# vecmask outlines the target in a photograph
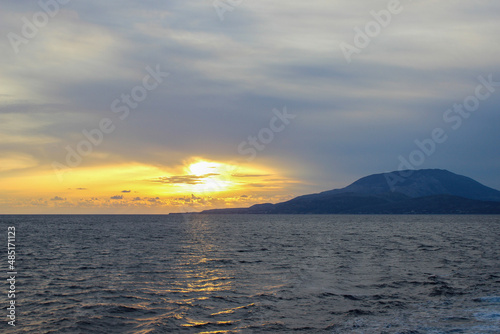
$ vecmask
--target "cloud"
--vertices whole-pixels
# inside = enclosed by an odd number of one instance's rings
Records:
[[[110,197],[110,199],[116,200],[120,200],[124,198],[122,195],[118,195]]]
[[[199,184],[203,182],[203,180],[211,176],[216,176],[220,174],[214,173],[208,173],[210,174],[199,175],[201,176],[195,175],[185,175],[166,177],[160,177],[157,179],[153,180],[153,182],[165,183],[166,184]]]
[[[123,190],[120,192],[125,193],[129,193],[132,191],[130,190]]]
[[[22,154],[10,152],[2,152],[2,157],[0,157],[0,172],[23,169],[37,166],[37,160],[33,156],[26,154]],[[2,136],[0,133],[0,139]],[[0,151],[1,153],[1,148]]]
[[[111,165],[132,162],[157,167],[162,171],[143,178],[161,184],[200,184],[213,175],[184,175],[175,168],[191,157],[197,156],[216,161],[246,161],[247,156],[238,153],[238,145],[270,124],[273,108],[286,108],[298,117],[260,151],[252,163],[281,171],[280,175],[300,181],[296,184],[280,182],[283,194],[316,192],[346,185],[363,175],[397,169],[399,155],[408,155],[415,147],[414,140],[424,140],[435,127],[443,127],[443,112],[474,92],[478,76],[492,73],[495,81],[500,81],[500,54],[498,15],[500,2],[438,2],[429,12],[429,1],[403,1],[403,9],[348,65],[339,47],[341,42],[354,43],[354,26],[362,27],[372,19],[370,12],[387,8],[387,0],[344,1],[338,0],[282,1],[271,7],[265,0],[250,1],[225,13],[225,20],[220,22],[211,2],[149,1],[89,1],[68,5],[15,54],[6,38],[0,39],[0,47],[4,50],[0,75],[4,84],[0,99],[0,172],[0,184],[14,173],[21,175],[47,175],[53,161],[65,162],[68,146],[74,149],[85,137],[82,131],[96,129],[102,117],[110,118],[118,130],[104,136],[103,143],[82,159],[82,167],[106,168]],[[450,138],[420,168],[444,168],[479,179],[486,184],[500,189],[500,160],[492,153],[497,151],[500,95],[499,89],[454,132],[449,132]],[[172,74],[133,109],[125,121],[110,109],[112,102],[142,83],[147,67],[158,65]],[[5,2],[0,13],[0,36],[20,31],[23,16],[30,18],[37,8],[24,1]],[[264,190],[272,180],[260,180],[271,175],[255,173],[236,173],[232,177],[254,181],[253,187]],[[85,184],[93,191],[99,192],[98,185]],[[75,189],[76,181],[63,187]],[[131,182],[118,187],[132,187]]]
[[[60,197],[58,196],[54,196],[56,197],[49,199],[52,201],[64,201],[67,199],[65,198]]]

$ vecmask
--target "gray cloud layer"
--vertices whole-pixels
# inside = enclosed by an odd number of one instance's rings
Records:
[[[193,155],[215,160],[245,160],[237,152],[238,144],[268,125],[274,108],[285,107],[298,118],[259,153],[255,162],[285,170],[284,174],[301,180],[317,190],[341,186],[363,175],[398,169],[400,155],[407,157],[417,148],[414,141],[428,138],[434,128],[443,128],[449,137],[419,168],[444,168],[473,177],[488,185],[500,188],[497,172],[500,162],[498,155],[500,87],[455,131],[443,119],[444,112],[475,92],[479,76],[491,75],[500,82],[499,3],[490,1],[469,2],[401,1],[402,11],[348,64],[339,46],[342,42],[354,44],[354,27],[362,27],[373,19],[369,12],[386,9],[388,1],[314,1],[246,1],[224,15],[221,22],[210,1],[193,2],[177,1],[98,1],[70,2],[28,43],[19,46],[19,55],[14,53],[6,36],[10,32],[20,33],[23,17],[29,18],[40,9],[35,2],[11,2],[4,4],[1,16],[2,54],[0,73],[6,87],[0,96],[0,133],[4,139],[0,144],[2,154],[24,153],[45,166],[55,160],[64,161],[65,145],[75,145],[82,137],[81,130],[95,128],[102,117],[110,117],[118,128],[95,150],[97,154],[86,158],[83,165],[104,164],[114,161],[134,161],[170,167]],[[111,109],[112,102],[142,82],[147,66],[154,68],[157,64],[171,75],[122,121]],[[197,183],[198,178],[179,179],[174,177],[162,181]]]

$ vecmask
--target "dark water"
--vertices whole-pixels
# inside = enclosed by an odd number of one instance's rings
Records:
[[[7,279],[7,226],[16,226],[17,275],[16,286],[16,329],[7,324],[7,283],[0,298],[3,313],[0,331],[8,333],[408,333],[500,333],[500,216],[311,216],[229,215],[216,216],[0,216],[5,252],[1,275]]]

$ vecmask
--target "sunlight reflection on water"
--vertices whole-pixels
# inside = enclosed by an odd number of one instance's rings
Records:
[[[487,216],[192,216],[188,219],[172,216],[42,216],[26,218],[22,216],[0,216],[2,224],[16,224],[20,237],[19,269],[23,274],[19,317],[24,321],[17,330],[21,333],[166,333],[258,333],[262,332],[389,333],[453,333],[497,333],[500,327],[499,250],[499,217]]]

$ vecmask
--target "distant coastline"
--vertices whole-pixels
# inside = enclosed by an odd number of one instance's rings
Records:
[[[421,169],[423,170],[400,171],[369,175],[358,180],[345,188],[332,190],[319,193],[300,196],[288,201],[274,204],[268,203],[258,204],[245,208],[212,209],[199,212],[185,213],[173,213],[177,214],[406,214],[500,214],[500,191],[486,186],[470,178],[440,169]],[[397,184],[390,181],[398,178]]]

